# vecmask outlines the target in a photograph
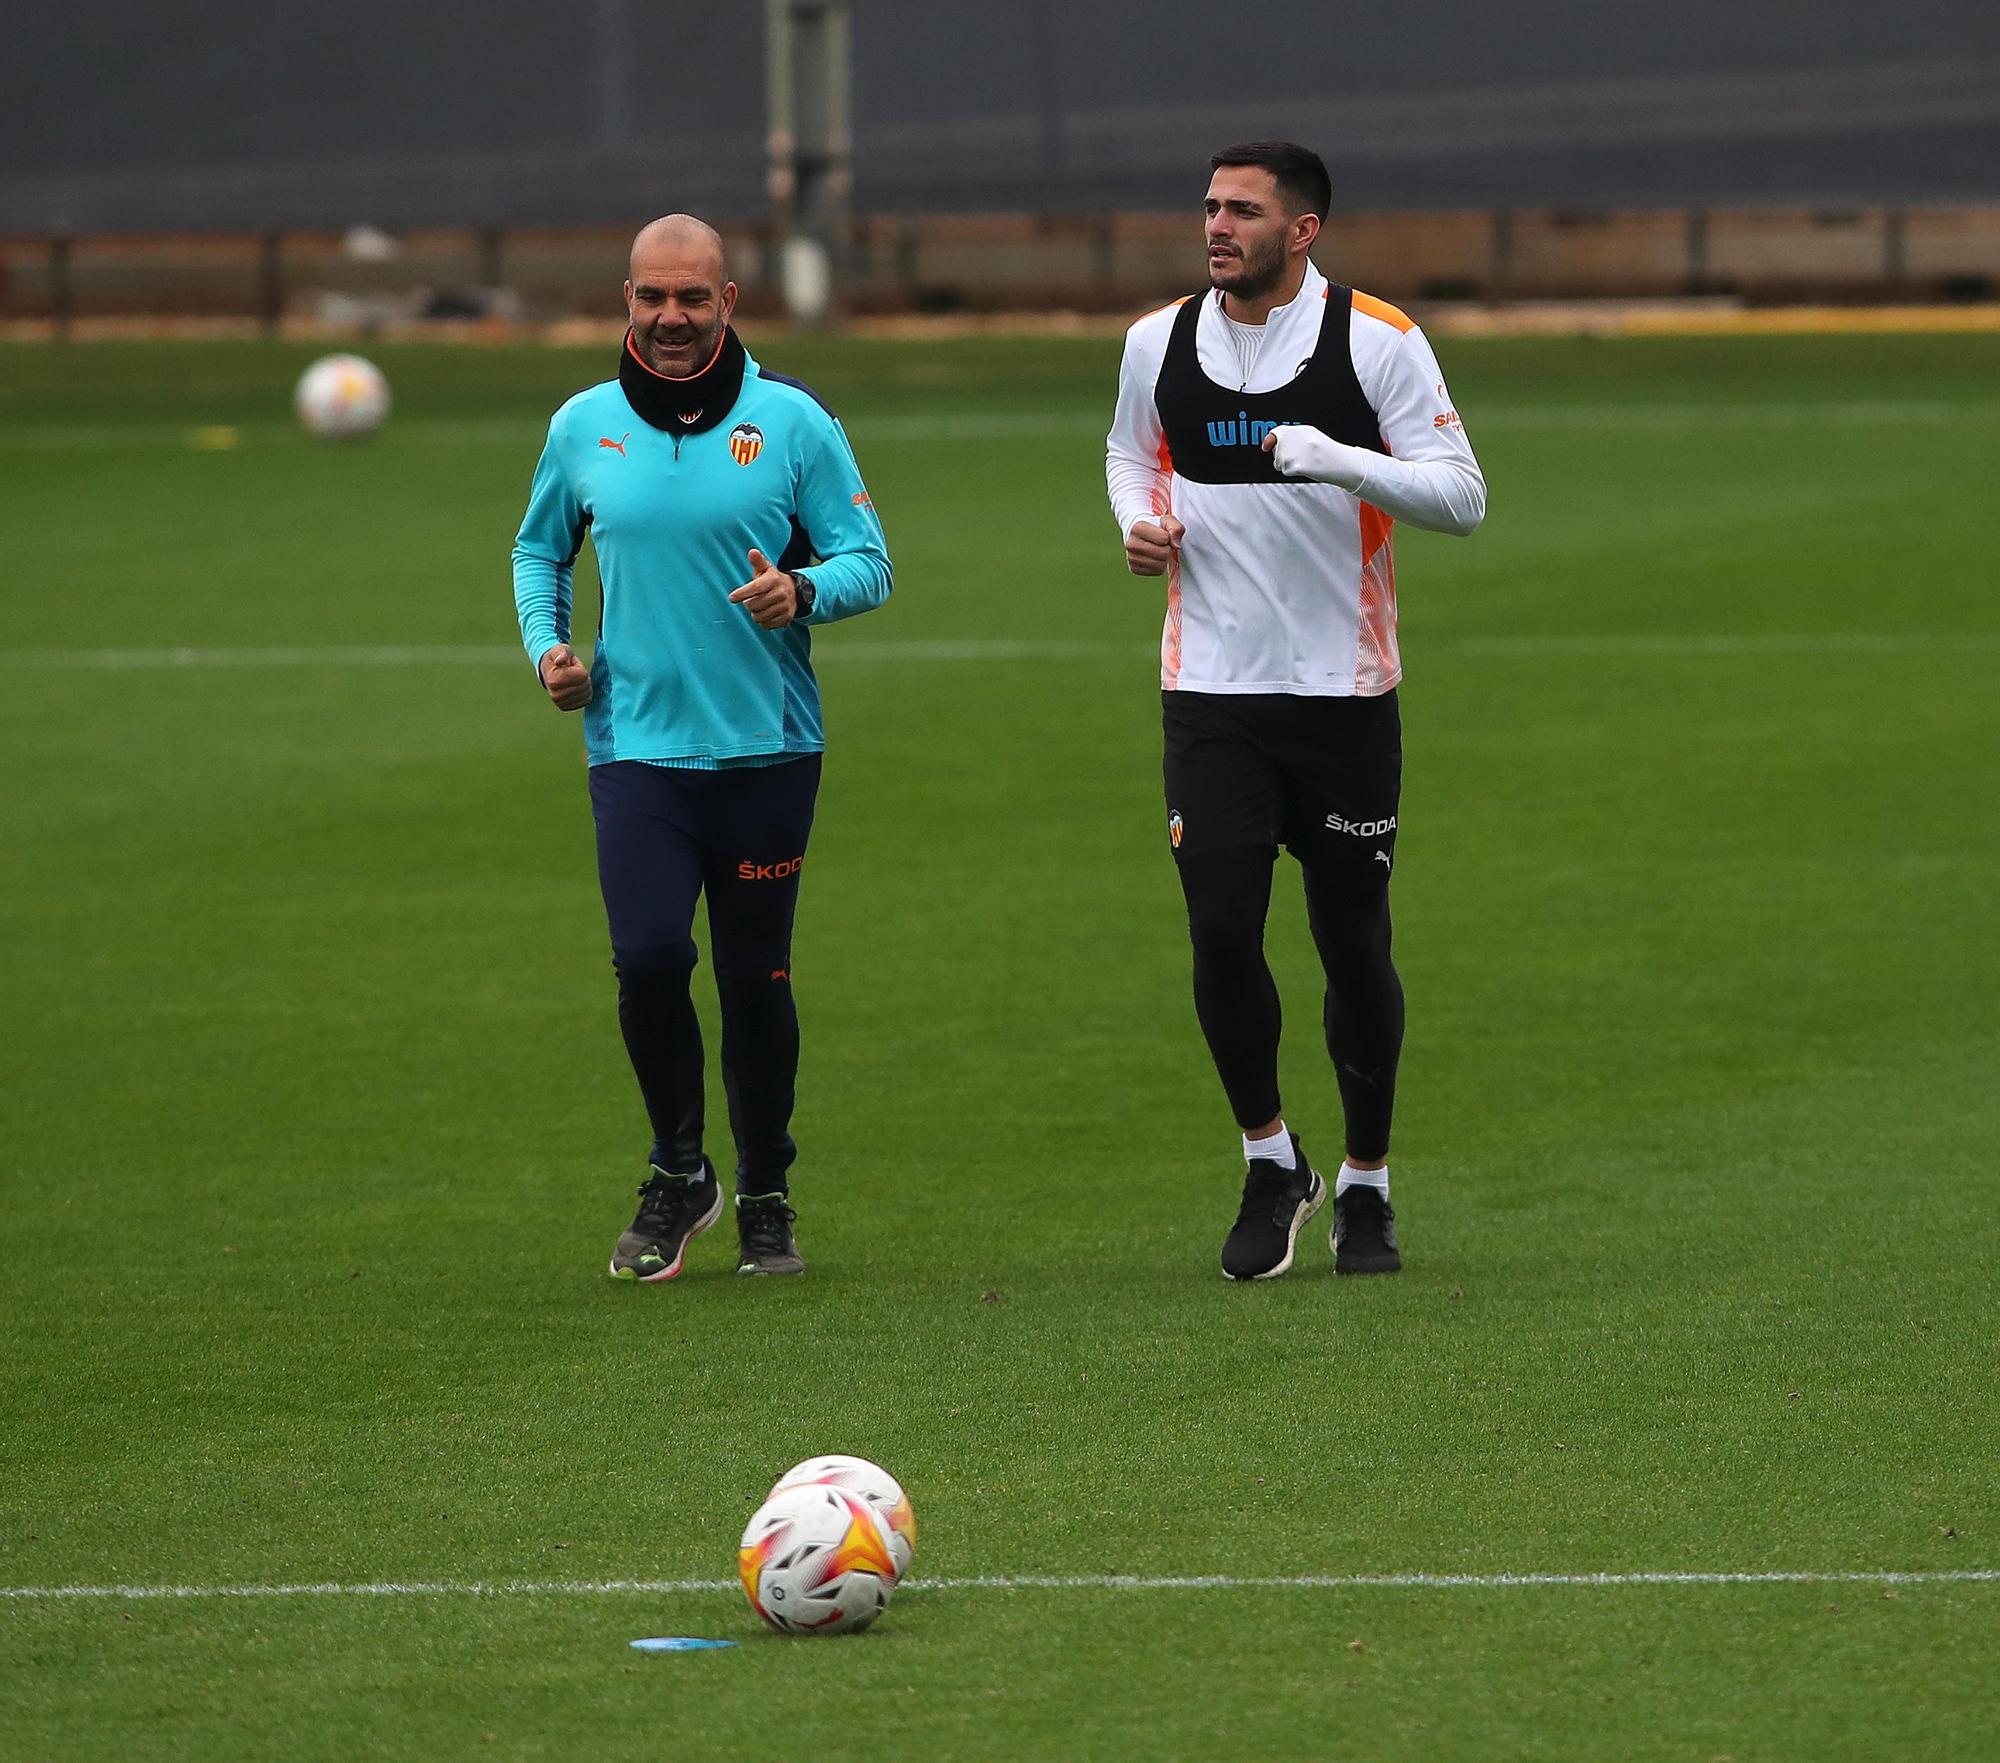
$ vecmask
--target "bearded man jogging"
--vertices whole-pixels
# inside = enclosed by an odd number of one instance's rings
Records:
[[[705,893],[722,1026],[721,1061],[735,1146],[740,1272],[802,1273],[787,1190],[799,1038],[791,981],[793,920],[820,774],[823,731],[808,628],[870,610],[891,592],[891,568],[879,523],[842,428],[806,387],[760,368],[729,325],[738,290],[727,278],[719,235],[693,216],[668,215],[637,234],[624,291],[630,322],[614,378],[576,395],[554,415],[514,552],[515,597],[524,646],[553,705],[583,711],[600,878],[616,967],[620,1026],[654,1134],[638,1211],[610,1258],[613,1276],[657,1283],[680,1273],[689,1242],[721,1217],[724,1195],[704,1147],[704,1051],[689,984],[698,958],[691,932],[697,898]],[[588,531],[604,595],[598,640],[589,668],[569,648],[572,567]]]
[[[1162,674],[1168,836],[1189,912],[1197,1017],[1242,1134],[1247,1168],[1241,1205],[1220,1257],[1229,1279],[1272,1279],[1291,1267],[1298,1230],[1323,1204],[1327,1189],[1284,1120],[1277,1081],[1281,1007],[1262,944],[1278,845],[1302,864],[1310,927],[1326,977],[1323,1026],[1344,1109],[1346,1157],[1336,1182],[1332,1249],[1340,1273],[1383,1273],[1401,1268],[1386,1166],[1405,1001],[1390,952],[1389,893],[1402,779],[1392,522],[1465,536],[1485,516],[1485,484],[1428,342],[1396,307],[1325,279],[1308,255],[1331,200],[1330,180],[1318,155],[1289,142],[1258,142],[1216,153],[1205,204],[1210,290],[1143,318],[1128,331],[1106,461],[1107,486],[1133,574],[1167,577]]]

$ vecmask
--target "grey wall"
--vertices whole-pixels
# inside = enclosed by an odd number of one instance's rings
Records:
[[[582,224],[687,207],[740,216],[760,211],[764,193],[762,7],[742,0],[701,8],[629,0],[479,0],[333,0],[317,7],[256,0],[207,0],[177,8],[146,0],[97,0],[84,33],[61,7],[10,0],[0,54],[0,229],[37,230],[65,222],[78,230],[484,222]]]
[[[2000,200],[2000,5],[1991,0],[1682,0],[1663,8],[1578,1],[1418,0],[1332,6],[1289,0],[1019,0],[1019,4],[855,0],[857,203],[868,210],[1172,208],[1195,199],[1213,146],[1247,135],[1290,134],[1322,150],[1346,206],[1840,204]],[[463,223],[619,223],[675,205],[744,218],[763,211],[762,0],[683,6],[667,0],[580,0],[567,8],[518,0],[351,0],[313,10],[234,0],[180,8],[102,0],[85,16],[9,0],[0,61],[0,230]]]
[[[1247,136],[1286,135],[1317,147],[1334,171],[1339,201],[1351,206],[1634,205],[1957,200],[2000,197],[2000,5],[1993,0],[1922,0],[1900,8],[1868,0],[1673,0],[1671,5],[1611,4],[1596,0],[1381,0],[1339,5],[1251,0],[1146,5],[1143,0],[1034,0],[999,8],[935,7],[913,0],[859,0],[860,181],[878,205],[1175,206],[1200,187],[1213,148]]]

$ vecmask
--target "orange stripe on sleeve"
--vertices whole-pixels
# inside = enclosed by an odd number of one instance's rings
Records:
[[[1415,322],[1396,306],[1355,289],[1352,295],[1352,305],[1355,310],[1389,324],[1400,332],[1406,333],[1415,328]]]

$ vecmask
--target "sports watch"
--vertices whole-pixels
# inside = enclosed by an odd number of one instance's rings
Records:
[[[793,572],[792,579],[794,583],[796,598],[795,618],[803,619],[812,613],[816,600],[816,587],[809,575],[801,572]]]

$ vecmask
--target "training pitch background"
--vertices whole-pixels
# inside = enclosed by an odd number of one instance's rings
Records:
[[[890,607],[817,639],[832,744],[799,921],[801,1282],[740,1282],[722,1232],[664,1289],[605,1278],[646,1144],[616,1025],[576,724],[549,710],[514,642],[506,558],[548,412],[611,353],[381,347],[398,411],[374,444],[317,449],[290,427],[288,390],[310,351],[240,344],[0,348],[0,468],[11,664],[1,706],[0,1757],[569,1757],[635,1748],[692,1758],[1972,1759],[2000,1754],[2000,1582],[1996,1515],[1995,797],[2000,340],[1447,341],[1444,365],[1493,487],[1488,526],[1470,542],[1401,533],[1407,780],[1395,901],[1411,1023],[1394,1166],[1407,1272],[1336,1283],[1318,1229],[1284,1281],[1235,1289],[1215,1266],[1241,1181],[1235,1138],[1196,1032],[1158,778],[1157,585],[1126,576],[1100,486],[1115,341],[795,342],[752,341],[847,418],[898,563]],[[740,1526],[779,1471],[832,1449],[878,1457],[909,1485],[923,1526],[916,1578],[868,1635],[818,1644],[764,1636],[728,1582]],[[1270,943],[1288,1007],[1287,1114],[1324,1167],[1340,1149],[1295,871],[1282,866]],[[733,1650],[645,1658],[628,1641],[673,1633],[736,1639]]]

